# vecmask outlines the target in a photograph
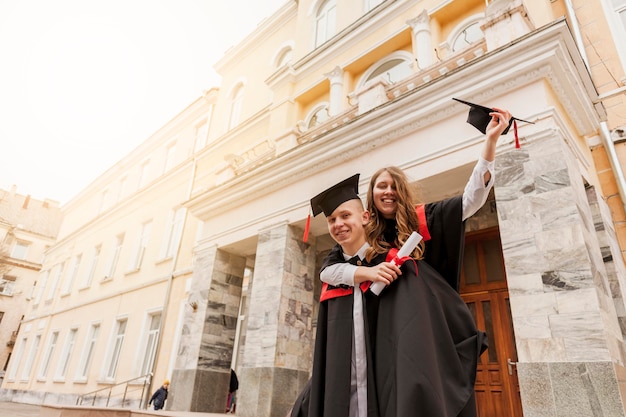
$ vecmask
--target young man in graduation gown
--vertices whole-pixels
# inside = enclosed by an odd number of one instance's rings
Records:
[[[402,265],[402,277],[377,296],[368,291],[369,283],[355,283],[354,287],[324,285],[321,296],[312,377],[294,405],[292,416],[340,417],[471,416],[476,413],[473,392],[477,359],[484,349],[484,334],[476,329],[473,319],[464,302],[440,274],[426,263],[406,258],[395,262]],[[358,195],[358,174],[326,190],[311,200],[314,216],[322,211],[326,215],[330,234],[341,249],[341,261],[365,266],[364,255],[367,248],[364,226],[370,218]],[[456,203],[439,208],[456,211]],[[435,210],[429,214],[434,218],[446,214]],[[446,238],[459,243],[462,236],[457,235]],[[447,270],[446,278],[450,280],[455,273]],[[381,263],[385,259],[375,259],[372,264]]]

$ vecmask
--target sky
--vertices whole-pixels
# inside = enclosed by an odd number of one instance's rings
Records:
[[[14,184],[19,194],[66,203],[96,178],[213,86],[219,86],[220,78],[213,67],[227,49],[241,41],[263,20],[281,7],[286,0],[0,0],[0,189],[9,190]]]

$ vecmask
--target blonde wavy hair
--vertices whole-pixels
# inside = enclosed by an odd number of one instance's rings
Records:
[[[375,256],[388,252],[392,247],[400,248],[412,233],[419,230],[419,223],[415,208],[415,200],[412,189],[406,176],[400,168],[393,166],[382,168],[375,172],[370,181],[367,194],[367,207],[371,215],[370,221],[365,227],[367,239],[370,246],[366,253],[366,257],[367,261],[371,261]],[[395,214],[396,226],[396,236],[394,242],[385,242],[382,238],[385,228],[385,220],[384,218],[374,203],[373,192],[378,177],[384,172],[388,172],[394,181],[397,199],[397,210]],[[423,257],[425,246],[422,240],[413,252],[412,257],[419,260]]]

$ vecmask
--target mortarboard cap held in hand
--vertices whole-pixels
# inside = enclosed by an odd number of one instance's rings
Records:
[[[476,128],[484,134],[486,133],[486,129],[492,118],[489,113],[494,112],[494,109],[455,98],[452,99],[469,106],[470,106],[467,122]],[[502,132],[502,135],[507,134],[512,124],[514,126],[515,134],[516,148],[519,148],[519,141],[517,133],[517,126],[516,121],[519,120],[519,121],[533,124],[534,123],[514,117],[511,117],[508,127]]]
[[[358,193],[359,174],[356,174],[351,177],[344,180],[328,188],[317,195],[310,200],[313,216],[316,216],[323,212],[325,216],[329,216],[343,203],[347,201],[356,199],[360,200]],[[308,239],[309,230],[310,224],[310,214],[306,223],[303,240],[305,243]]]

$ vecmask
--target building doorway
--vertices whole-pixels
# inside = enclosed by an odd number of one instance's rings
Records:
[[[517,360],[507,284],[502,253],[502,249],[498,227],[467,234],[461,277],[460,293],[473,315],[479,329],[486,331],[489,341],[489,348],[481,357],[478,365],[475,389],[479,417],[498,417],[503,416],[522,417],[522,411],[516,365]]]

